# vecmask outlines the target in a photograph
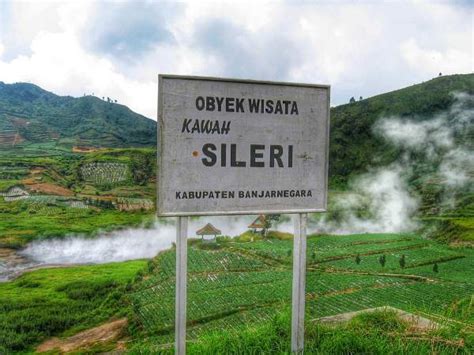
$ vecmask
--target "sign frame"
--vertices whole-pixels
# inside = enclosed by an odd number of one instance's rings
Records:
[[[208,216],[243,215],[274,214],[289,214],[306,213],[327,212],[328,186],[329,156],[330,110],[330,85],[314,84],[290,82],[272,81],[231,78],[225,78],[202,76],[179,75],[169,74],[158,74],[158,106],[157,110],[158,114],[157,127],[159,141],[157,145],[157,160],[158,164],[157,185],[157,216],[162,217]],[[234,83],[252,84],[278,86],[311,88],[327,90],[327,98],[326,119],[327,123],[325,151],[324,154],[325,158],[323,190],[323,208],[303,208],[289,209],[267,210],[263,209],[223,211],[185,212],[163,212],[162,200],[160,197],[164,191],[163,180],[163,156],[167,148],[164,143],[163,95],[163,81],[167,79],[182,80],[212,81]]]

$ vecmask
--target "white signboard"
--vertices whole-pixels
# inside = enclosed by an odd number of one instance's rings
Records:
[[[329,124],[329,103],[330,91],[329,86],[181,76],[160,75],[158,114],[159,127],[158,198],[158,216],[216,215],[270,213],[299,213],[325,211],[327,202],[327,187]]]

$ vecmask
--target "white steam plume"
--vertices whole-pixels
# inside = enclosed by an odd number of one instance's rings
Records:
[[[399,118],[395,117],[382,118],[373,127],[375,133],[383,137],[397,147],[403,152],[397,161],[387,167],[376,169],[356,178],[351,187],[352,193],[334,196],[331,207],[338,211],[336,215],[324,216],[317,227],[317,231],[338,234],[344,234],[370,232],[401,232],[414,230],[417,226],[412,217],[416,214],[420,199],[414,191],[409,190],[407,179],[413,176],[413,166],[422,163],[428,165],[433,169],[432,173],[440,178],[444,189],[444,203],[454,208],[454,194],[461,189],[471,188],[474,165],[474,155],[471,142],[463,138],[469,130],[473,131],[474,113],[474,96],[462,93],[454,93],[455,102],[449,109],[430,118],[410,117]],[[416,153],[417,158],[413,158],[411,153]]]

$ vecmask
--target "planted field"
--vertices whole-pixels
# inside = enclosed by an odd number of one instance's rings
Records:
[[[419,248],[411,248],[395,250],[388,250],[382,253],[363,255],[359,255],[360,260],[358,265],[355,257],[350,257],[325,263],[324,266],[332,267],[340,269],[346,269],[362,271],[376,271],[380,272],[387,271],[400,271],[402,268],[400,264],[403,257],[406,260],[403,268],[408,269],[425,265],[431,265],[435,263],[445,262],[465,257],[465,253],[460,252],[456,250],[451,250],[445,246],[441,246],[430,244],[426,244]],[[380,257],[384,255],[386,261],[383,267],[380,263]]]
[[[445,317],[462,322],[473,323],[472,314],[456,312],[457,304],[471,297],[474,293],[474,286],[462,269],[472,264],[472,249],[453,249],[421,238],[415,235],[374,234],[347,236],[313,236],[308,239],[309,247],[306,292],[306,312],[309,319],[383,306],[390,306],[436,318]],[[292,240],[269,239],[250,242],[220,241],[216,250],[201,250],[199,243],[190,244],[188,260],[188,338],[192,339],[210,334],[219,329],[237,333],[268,320],[276,313],[286,309],[291,304],[291,264]],[[136,284],[130,297],[137,323],[142,325],[148,346],[158,346],[172,341],[174,321],[174,251],[169,251],[159,255],[150,265],[148,274]],[[434,273],[430,262],[440,261],[440,270],[452,270]],[[402,269],[399,264],[399,256],[404,253],[407,265]],[[384,268],[379,264],[378,257],[385,254],[387,262]],[[361,263],[356,264],[353,256],[358,254],[363,255]]]
[[[92,163],[87,163],[81,166],[80,171],[83,180],[89,182],[99,185],[108,184],[113,184],[127,180],[129,176],[129,170],[128,165],[122,163],[106,162],[90,162]]]

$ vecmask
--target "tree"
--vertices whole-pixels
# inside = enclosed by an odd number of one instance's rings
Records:
[[[358,253],[355,259],[356,264],[359,265],[361,261],[360,255]]]
[[[363,97],[361,95],[359,98],[359,101],[363,100]]]
[[[356,101],[354,97],[351,97],[349,103],[354,103]]]
[[[262,235],[265,236],[268,229],[270,229],[272,226],[273,222],[278,222],[280,218],[280,215],[278,214],[270,214],[264,216],[265,218],[264,223],[264,227],[262,230]]]
[[[438,264],[436,263],[434,263],[433,268],[433,272],[438,273]]]
[[[141,185],[145,185],[153,173],[152,159],[149,154],[143,153],[136,153],[132,156],[131,163],[131,167],[130,165],[133,180],[136,184]]]
[[[442,73],[440,71],[439,76],[442,76]]]
[[[400,267],[403,269],[404,268],[406,263],[405,260],[405,256],[406,255],[402,254],[399,260]]]
[[[312,256],[313,261],[316,257],[316,253],[313,249]]]
[[[384,267],[386,262],[386,257],[387,256],[383,255],[379,257],[379,263],[380,263],[382,267]]]

